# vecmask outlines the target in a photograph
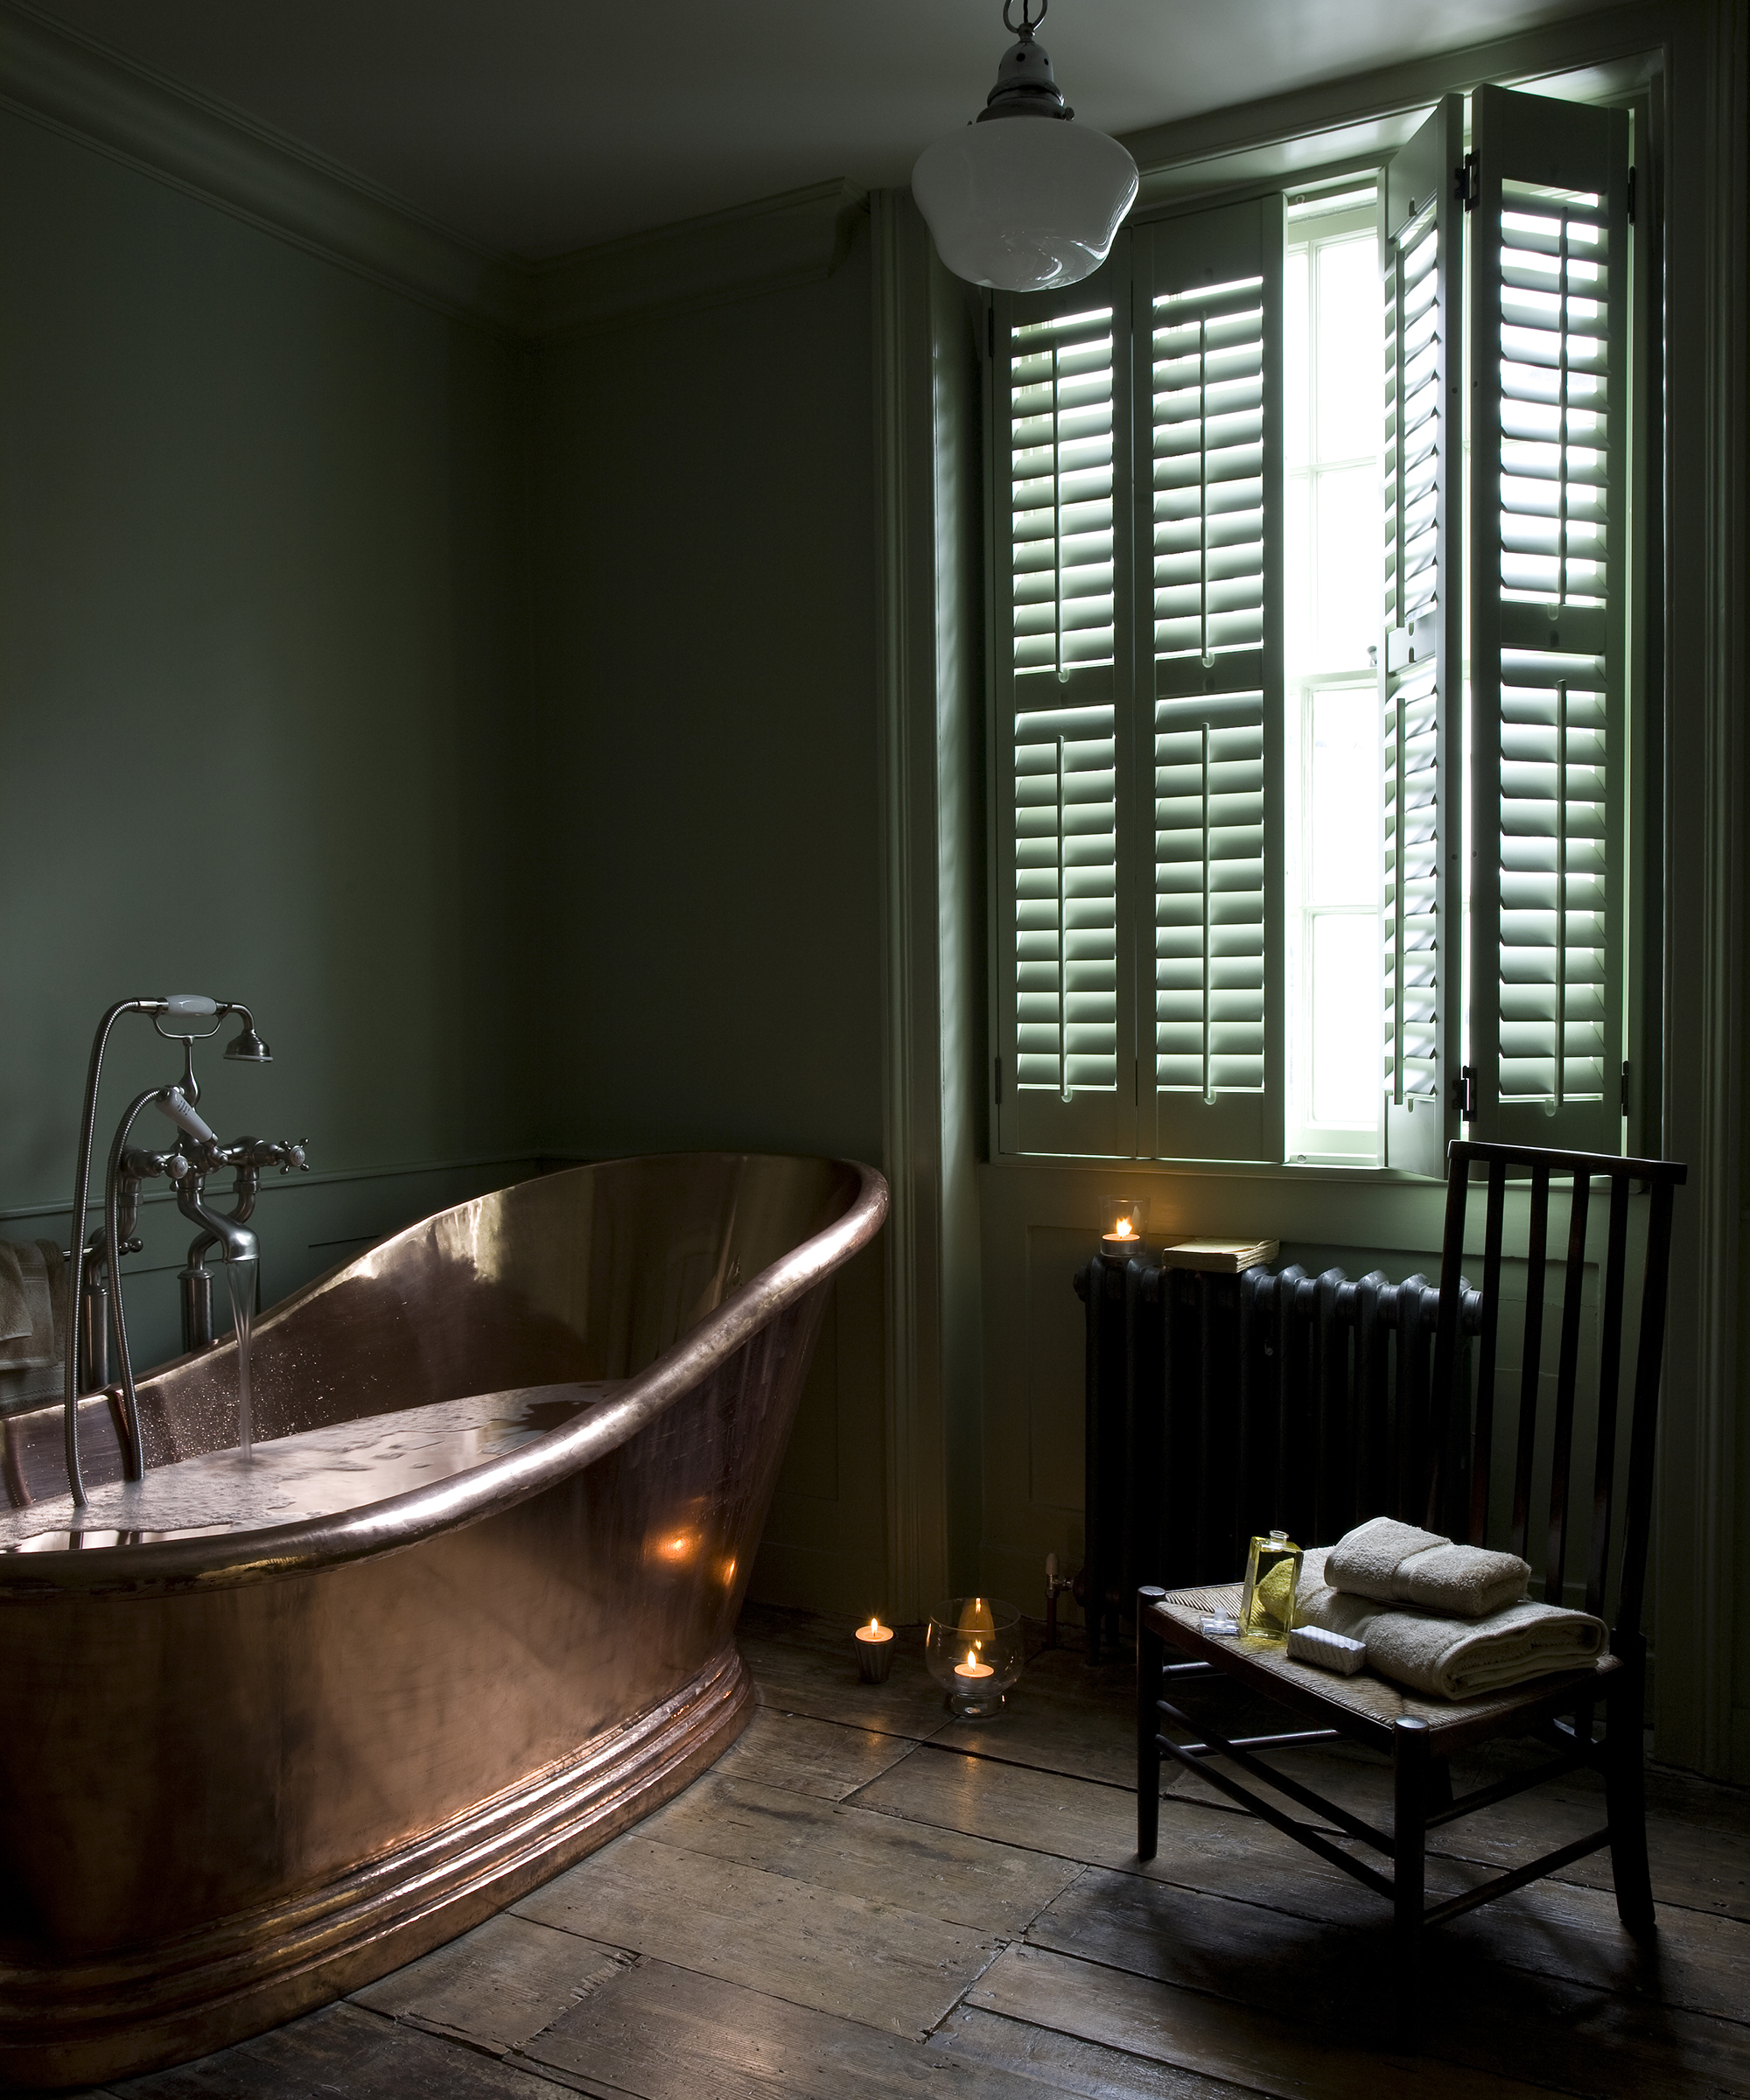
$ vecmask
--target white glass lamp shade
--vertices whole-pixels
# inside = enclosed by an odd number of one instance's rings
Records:
[[[945,264],[956,275],[973,283],[1010,291],[1034,291],[1074,284],[1101,266],[1138,192],[1137,165],[1124,147],[1104,133],[1060,118],[1026,116],[973,123],[928,147],[915,164],[911,186]]]

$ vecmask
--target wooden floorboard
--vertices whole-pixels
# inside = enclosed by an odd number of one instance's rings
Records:
[[[984,2065],[1040,2082],[1050,2090],[1096,2100],[1256,2100],[1257,2089],[1240,2086],[1050,2028],[962,2005],[933,2036],[927,2048],[956,2062]]]
[[[117,2100],[564,2100],[565,2088],[528,2068],[514,2067],[344,2002],[323,2009],[270,2033],[191,2063],[108,2088]]]
[[[749,1779],[834,1801],[842,1799],[906,1756],[914,1746],[912,1740],[835,1721],[790,1714],[775,1706],[761,1705],[738,1739],[724,1754],[713,1769],[725,1775]]]
[[[514,1907],[514,1914],[818,2010],[920,2039],[930,2030],[1001,1949],[998,1938],[901,1908],[706,1854],[685,1852],[634,1833],[581,1863]]]
[[[953,1720],[924,1668],[921,1628],[901,1629],[888,1684],[861,1685],[848,1622],[751,1610],[741,1631],[760,1698],[752,1725],[709,1773],[633,1830],[468,1935],[320,2012],[202,2062],[110,2089],[109,2100],[514,2100],[579,2091],[606,2100],[1359,2100],[1402,2089],[1423,2100],[1524,2100],[1553,2093],[1603,2100],[1750,2100],[1750,1796],[1665,1773],[1650,1777],[1649,1838],[1661,1930],[1644,1948],[1620,1929],[1606,1854],[1502,1900],[1431,1936],[1423,1997],[1399,1983],[1381,1900],[1172,1767],[1166,1773],[1157,1858],[1136,1858],[1130,1659],[1088,1670],[1073,1648],[1034,1656],[1004,1713],[979,1725]],[[1603,1809],[1592,1777],[1581,1774],[1435,1833],[1430,1889],[1460,1889],[1599,1824]],[[1380,1763],[1343,1745],[1281,1755],[1285,1769],[1389,1828],[1390,1777]],[[1202,1725],[1249,1732],[1273,1717],[1207,1686],[1186,1703]],[[1508,1748],[1455,1771],[1461,1791],[1544,1754]]]
[[[1014,1937],[1074,1879],[1081,1867],[1030,1849],[807,1798],[780,1788],[713,1774],[639,1826],[640,1837],[787,1875],[1002,1937]]]
[[[505,1913],[354,1995],[354,2003],[498,2055],[528,2040],[620,1974],[635,1957],[625,1950],[604,1946],[579,1934]]]
[[[661,1962],[641,1962],[616,1983],[565,2015],[518,2054],[518,2065],[605,2100],[1045,2100],[1048,2087],[1004,2067],[931,2050],[914,2040]]]

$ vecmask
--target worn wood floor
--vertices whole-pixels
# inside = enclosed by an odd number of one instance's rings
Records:
[[[640,1826],[473,1933],[333,2006],[214,2057],[110,2089],[122,2100],[528,2100],[570,2092],[644,2100],[1038,2100],[1050,2093],[1139,2100],[1350,2100],[1402,2086],[1425,2100],[1494,2100],[1552,2092],[1640,2100],[1750,2094],[1750,1797],[1671,1774],[1655,1776],[1650,1829],[1661,1935],[1643,1954],[1618,1928],[1606,1855],[1444,1929],[1418,2004],[1394,1987],[1377,1900],[1187,1780],[1164,1797],[1159,1857],[1142,1870],[1134,1857],[1130,1672],[1121,1664],[1094,1672],[1069,1651],[1037,1657],[1002,1718],[980,1726],[950,1723],[922,1667],[920,1634],[904,1634],[887,1686],[857,1684],[847,1627],[756,1608],[741,1630],[764,1703],[749,1730],[709,1774]],[[1430,1864],[1430,1888],[1519,1860],[1603,1820],[1586,1778],[1438,1833],[1451,1847]],[[1380,1775],[1357,1755],[1298,1753],[1333,1796],[1389,1814]]]

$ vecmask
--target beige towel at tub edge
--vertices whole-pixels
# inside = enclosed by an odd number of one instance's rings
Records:
[[[1328,1549],[1307,1551],[1296,1602],[1296,1622],[1315,1625],[1365,1642],[1369,1670],[1426,1697],[1454,1702],[1512,1688],[1545,1676],[1586,1668],[1604,1651],[1607,1634],[1602,1621],[1588,1614],[1522,1600],[1480,1621],[1438,1617],[1333,1590],[1322,1580]]]
[[[47,1361],[24,1368],[0,1362],[0,1416],[9,1416],[60,1399],[63,1390],[66,1326],[65,1278],[66,1269],[58,1245],[52,1241],[38,1242],[49,1275],[52,1324],[52,1352]]]
[[[52,1240],[24,1242],[0,1240],[0,1371],[37,1369],[58,1362],[59,1306],[55,1302],[61,1267],[60,1250]]]
[[[1328,1550],[1326,1580],[1333,1588],[1385,1603],[1413,1606],[1423,1610],[1475,1620],[1504,1608],[1522,1597],[1531,1569],[1518,1557],[1454,1543],[1450,1538],[1386,1517],[1377,1517],[1354,1529]]]

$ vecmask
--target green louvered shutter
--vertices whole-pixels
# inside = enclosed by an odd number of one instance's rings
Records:
[[[1152,857],[1138,871],[1140,927],[1152,936],[1152,985],[1144,948],[1138,997],[1153,1004],[1142,1023],[1143,1150],[1158,1157],[1279,1160],[1283,1124],[1282,918],[1282,199],[1278,196],[1165,220],[1134,231],[1138,454],[1134,523],[1138,548],[1153,547],[1152,595],[1139,588],[1136,618],[1141,704],[1135,728],[1139,800],[1152,799]]]
[[[1461,547],[1463,206],[1458,188],[1464,149],[1462,101],[1448,97],[1386,167],[1382,263],[1387,340],[1384,475],[1386,543],[1382,696],[1385,1163],[1405,1171],[1442,1174],[1446,1139],[1458,1133],[1452,1082],[1458,1075],[1462,987],[1460,888],[1463,634],[1459,570]]]
[[[1008,893],[995,916],[1000,1023],[999,1138],[1004,1152],[1130,1155],[1136,1147],[1133,944],[1121,869],[1121,753],[1129,734],[1129,299],[1127,242],[1122,236],[1103,270],[1063,293],[995,299],[997,650],[997,809],[998,886]]]
[[[1474,96],[1472,246],[1473,1057],[1476,1135],[1612,1152],[1620,1150],[1625,768],[1629,122],[1626,114],[1483,88]]]

